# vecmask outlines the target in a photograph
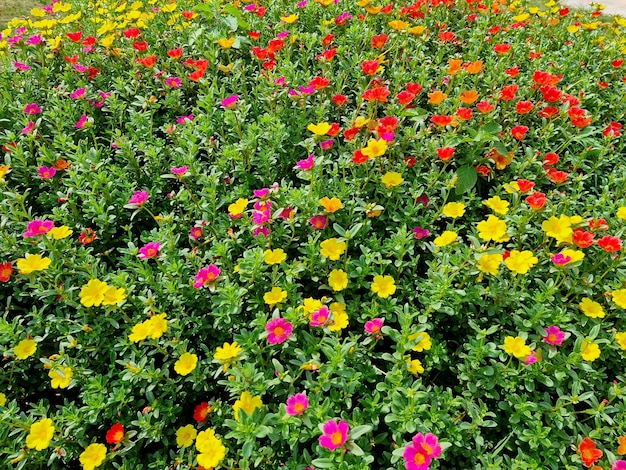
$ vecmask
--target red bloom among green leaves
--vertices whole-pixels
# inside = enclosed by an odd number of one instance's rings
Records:
[[[578,447],[578,451],[585,466],[590,467],[596,463],[603,455],[603,452],[599,449],[597,449],[595,442],[589,438],[585,437]]]
[[[106,436],[106,442],[110,444],[116,444],[120,442],[124,437],[125,433],[124,426],[120,423],[116,423],[107,431]]]

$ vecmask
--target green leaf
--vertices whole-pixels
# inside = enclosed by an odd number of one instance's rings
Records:
[[[320,459],[316,459],[311,462],[314,467],[319,468],[335,468],[335,464],[333,460],[328,458],[318,458]]]
[[[457,178],[458,178],[455,190],[455,193],[458,195],[464,194],[474,187],[477,181],[477,172],[475,168],[471,166],[465,165],[467,166],[460,167],[457,171]]]
[[[238,29],[239,25],[236,17],[232,16],[229,15],[229,16],[222,18],[223,22],[227,25],[230,30],[234,32]]]
[[[486,133],[493,134],[500,132],[502,128],[497,122],[491,121],[493,122],[486,123],[481,129],[482,131]]]
[[[350,432],[350,438],[354,440],[366,433],[367,433],[372,430],[373,427],[370,425],[361,425],[353,428]]]
[[[494,145],[497,152],[504,156],[508,156],[509,152],[505,145],[501,142],[500,141],[496,141]]]
[[[232,16],[236,18],[239,27],[245,29],[250,29],[249,23],[244,20],[239,9],[238,9],[232,4],[228,4],[222,9],[227,13]]]

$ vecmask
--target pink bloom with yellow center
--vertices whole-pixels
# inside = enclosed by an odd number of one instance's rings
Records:
[[[146,191],[136,191],[128,202],[129,205],[134,205],[138,207],[141,207],[149,198],[149,193]]]
[[[231,95],[221,101],[221,106],[227,109],[231,109],[234,108],[240,96],[236,95]]]
[[[159,254],[160,246],[161,246],[160,242],[150,242],[143,247],[139,249],[139,256],[141,259],[154,258]]]
[[[298,415],[302,415],[308,408],[309,404],[309,400],[305,393],[299,393],[288,397],[286,404],[287,404],[286,411],[287,414],[293,416]]]
[[[42,109],[41,108],[38,104],[34,103],[29,103],[28,105],[27,103],[23,111],[25,114],[34,115],[41,113]]]
[[[310,223],[315,229],[320,230],[324,229],[327,225],[327,217],[323,215],[318,215],[311,217],[309,221]]]
[[[42,166],[38,168],[38,173],[40,178],[45,179],[50,179],[54,177],[56,173],[56,169],[53,167]]]
[[[195,277],[195,281],[193,287],[197,289],[202,287],[208,284],[215,282],[221,272],[220,268],[212,264],[207,267],[201,268]]]
[[[310,154],[308,158],[298,161],[295,168],[305,171],[311,170],[314,166],[314,154]]]
[[[324,306],[311,314],[310,326],[324,326],[328,322],[330,315],[330,311],[328,307]]]
[[[188,167],[189,166],[185,165],[180,167],[175,167],[171,168],[171,172],[178,177],[182,177],[183,176],[187,173],[188,169]]]
[[[364,326],[365,332],[366,332],[370,334],[377,335],[379,334],[384,322],[384,318],[375,318],[365,323],[365,328]]]
[[[431,433],[425,435],[419,433],[413,437],[412,442],[404,450],[403,456],[405,460],[405,465],[407,470],[427,470],[432,460],[439,457],[442,450],[438,442],[438,438]]]
[[[292,333],[293,329],[293,325],[289,322],[282,318],[277,318],[272,320],[267,323],[265,328],[268,333],[267,339],[269,343],[274,344],[278,344],[282,343],[287,340]]]
[[[543,341],[550,345],[558,346],[562,345],[565,338],[565,333],[559,327],[552,325],[545,329],[546,334],[543,339]]]
[[[26,232],[24,232],[23,237],[33,237],[47,233],[54,228],[54,221],[49,220],[36,219],[28,223]]]
[[[324,447],[332,451],[343,446],[348,438],[349,424],[341,419],[338,423],[334,420],[328,420],[323,426],[323,435],[319,437],[319,444]]]

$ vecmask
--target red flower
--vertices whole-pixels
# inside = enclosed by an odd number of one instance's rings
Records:
[[[375,75],[377,70],[379,66],[379,61],[376,59],[372,60],[367,60],[363,62],[362,63],[362,71],[366,74],[372,76],[370,75]]]
[[[410,91],[403,90],[398,94],[396,98],[399,104],[403,105],[407,105],[411,103],[415,97],[415,95],[414,94],[409,92]]]
[[[594,238],[594,233],[585,230],[581,228],[577,228],[573,230],[572,240],[574,244],[581,248],[587,248],[593,244]]]
[[[95,240],[97,239],[97,235],[95,231],[91,228],[87,228],[83,231],[82,231],[79,237],[79,242],[84,245],[87,245],[91,243]]]
[[[612,66],[616,68],[618,68],[622,66],[624,62],[623,58],[618,60],[615,60],[611,62]]]
[[[411,82],[408,82],[405,87],[405,89],[409,92],[415,94],[413,95],[418,95],[423,89],[423,88],[420,84]]]
[[[195,12],[191,11],[182,11],[181,13],[184,18],[188,20],[190,20],[194,18]]]
[[[386,86],[376,86],[376,87],[368,89],[362,94],[362,98],[366,100],[371,102],[376,101],[383,102],[387,102],[387,98],[390,92]]]
[[[254,40],[258,40],[260,37],[260,32],[255,31],[252,31],[248,32],[249,37]]]
[[[445,126],[451,124],[452,120],[452,116],[440,115],[433,115],[431,118],[431,122],[434,124],[441,126]]]
[[[330,81],[330,79],[325,78],[317,76],[310,80],[309,85],[310,86],[311,86],[316,90],[324,89],[325,88],[329,85]]]
[[[472,119],[473,115],[473,113],[472,109],[461,107],[457,109],[456,114],[458,117],[464,120],[468,120]]]
[[[93,36],[88,36],[82,43],[83,45],[88,46],[94,45],[97,41],[97,39]]]
[[[79,56],[76,54],[72,56],[64,56],[64,60],[69,63],[74,64],[76,64],[78,61]]]
[[[519,115],[520,114],[524,114],[528,113],[532,110],[534,106],[532,102],[528,101],[519,101],[516,105],[516,109]]]
[[[552,182],[557,183],[561,183],[565,181],[569,175],[569,173],[562,171],[557,170],[554,168],[549,168],[546,172],[547,176]]]
[[[603,452],[596,448],[596,444],[589,438],[585,437],[578,447],[579,452],[584,465],[590,467],[598,460],[603,456]]]
[[[183,52],[183,49],[181,48],[177,48],[175,49],[169,50],[167,53],[170,58],[176,59],[181,57]]]
[[[79,43],[82,38],[83,31],[79,31],[77,32],[66,33],[67,37],[73,42],[77,43],[78,41]]]
[[[559,160],[559,155],[553,152],[551,152],[546,154],[543,160],[543,164],[546,166],[555,165]]]
[[[359,128],[355,127],[351,128],[344,131],[344,137],[347,141],[351,141],[354,140],[359,131]]]
[[[336,136],[339,133],[340,129],[340,125],[337,123],[333,123],[331,124],[331,128],[327,133],[328,135],[332,137]]]
[[[135,61],[146,67],[151,68],[156,64],[156,55],[150,55],[152,56],[147,56],[144,58],[139,58]]]
[[[214,409],[210,406],[208,402],[202,402],[194,408],[193,419],[197,421],[197,422],[201,422],[205,421],[209,413]]]
[[[204,75],[206,70],[200,69],[193,72],[188,76],[190,80],[198,82]]]
[[[443,43],[448,42],[449,42],[453,41],[456,37],[455,33],[450,31],[442,31],[439,33],[439,37]]]
[[[526,197],[526,202],[530,205],[533,210],[539,210],[543,208],[547,202],[547,199],[544,193],[538,192],[533,192],[532,194]]]
[[[112,444],[116,444],[120,442],[124,437],[125,432],[122,423],[116,423],[107,431],[106,435],[106,439],[107,443]]]
[[[511,48],[511,44],[505,43],[501,43],[503,44],[496,44],[494,47],[494,51],[499,54],[505,54],[509,52]]]
[[[372,47],[375,49],[379,49],[384,47],[388,39],[388,35],[383,33],[382,34],[374,35],[371,40]]]
[[[545,107],[540,111],[537,113],[542,117],[548,119],[559,113],[559,109],[555,107],[546,106],[548,107]]]
[[[0,282],[8,282],[10,279],[13,272],[12,262],[7,262],[5,263],[0,263]]]
[[[404,157],[403,159],[406,164],[406,165],[408,168],[412,168],[417,162],[417,161],[416,157],[412,156],[408,156],[410,157]]]
[[[146,51],[148,47],[148,43],[145,41],[137,41],[133,43],[133,48],[138,51],[141,52]]]
[[[126,30],[123,33],[126,38],[131,39],[137,38],[140,34],[140,30],[137,28],[130,28]]]
[[[495,105],[493,105],[486,101],[482,101],[478,103],[477,102],[476,107],[481,113],[486,114],[494,110],[495,109]]]
[[[491,172],[491,169],[485,165],[482,164],[475,167],[475,168],[478,173],[479,174],[484,177],[488,177]]]
[[[512,78],[516,78],[519,73],[519,67],[517,66],[515,66],[511,68],[505,70],[505,74]]]
[[[334,58],[337,53],[337,49],[335,48],[333,49],[329,49],[324,51],[320,54],[316,56],[317,61],[318,60],[322,60],[328,62],[329,62]]]
[[[559,89],[554,86],[550,85],[546,85],[539,88],[542,94],[545,101],[550,102],[555,102],[561,99],[563,93]]]
[[[614,236],[606,235],[597,241],[597,244],[604,250],[608,252],[614,252],[622,250],[622,243],[620,238]]]
[[[534,187],[535,183],[531,181],[524,179],[518,179],[517,182],[519,188],[522,193],[524,193],[528,191]]]
[[[515,139],[519,140],[523,140],[525,137],[529,129],[527,126],[522,126],[518,125],[511,129],[511,134]]]
[[[438,156],[441,160],[446,161],[450,159],[454,156],[455,151],[455,147],[447,147],[443,148],[438,148],[437,151]]]
[[[362,154],[361,149],[357,149],[354,153],[353,156],[352,161],[357,164],[361,164],[365,163],[368,159],[368,157],[367,156]]]
[[[327,47],[331,44],[334,39],[335,36],[332,34],[328,34],[321,41],[324,46]]]
[[[556,85],[563,77],[563,75],[554,75],[547,72],[539,71],[534,71],[533,78],[534,82],[538,85]]]
[[[285,45],[284,41],[283,41],[279,39],[274,39],[269,41],[268,46],[268,52],[273,53],[280,51],[284,46]]]
[[[508,85],[504,87],[501,93],[501,99],[508,101],[510,101],[514,99],[517,92],[519,88],[519,85],[515,84],[511,85]]]
[[[331,98],[334,103],[338,106],[342,106],[346,104],[348,100],[346,96],[342,94],[339,94],[335,95]]]

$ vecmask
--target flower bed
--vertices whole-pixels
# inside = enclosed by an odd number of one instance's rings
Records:
[[[6,468],[112,468],[465,469],[626,468],[626,381],[623,368],[626,346],[626,276],[623,243],[626,215],[623,126],[626,91],[624,19],[572,11],[552,1],[540,7],[502,0],[421,0],[405,4],[322,0],[295,2],[75,1],[32,10],[29,19],[12,21],[0,38],[0,140],[4,162],[0,167],[0,296],[4,304],[0,333],[4,358],[0,380],[0,447]]]

